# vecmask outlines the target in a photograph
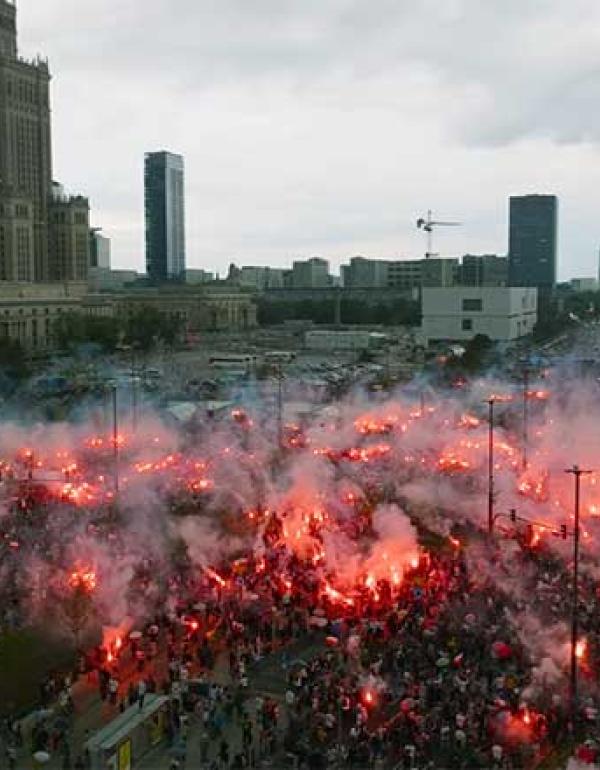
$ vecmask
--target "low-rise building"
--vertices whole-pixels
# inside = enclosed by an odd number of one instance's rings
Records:
[[[303,261],[294,261],[293,264],[291,278],[292,288],[323,288],[330,285],[329,264],[326,260],[316,257]]]
[[[290,272],[280,268],[274,268],[263,266],[242,266],[239,270],[237,276],[237,281],[240,287],[247,288],[257,291],[264,291],[268,289],[276,289],[284,287],[284,281],[285,273]]]
[[[185,283],[189,285],[197,285],[209,283],[214,281],[215,277],[214,273],[206,271],[202,269],[188,269],[185,270]]]
[[[598,291],[599,287],[599,283],[598,279],[589,277],[591,278],[579,278],[571,279],[570,284],[571,288],[576,292],[593,292]]]
[[[137,271],[133,270],[115,269],[96,267],[91,267],[88,272],[88,283],[91,292],[95,292],[116,291],[124,289],[133,284],[141,277]]]
[[[74,312],[87,315],[126,318],[144,307],[151,307],[164,314],[181,319],[187,332],[212,331],[241,331],[257,327],[257,310],[251,294],[241,292],[200,289],[159,290],[155,289],[97,293],[90,292],[88,284],[83,282],[25,283],[0,282],[0,339],[9,339],[17,341],[26,348],[32,350],[52,349],[55,343],[55,324],[62,314]]]
[[[463,256],[461,265],[459,271],[459,283],[464,286],[475,286],[500,287],[508,285],[508,258],[492,254],[478,255],[472,255],[468,254]]]
[[[422,336],[426,343],[467,341],[479,334],[488,336],[492,341],[510,341],[531,334],[537,321],[537,289],[533,287],[454,287],[450,288],[424,288],[422,295]]]

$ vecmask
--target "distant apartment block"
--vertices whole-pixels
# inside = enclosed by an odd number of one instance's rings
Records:
[[[188,269],[185,270],[185,284],[196,285],[209,283],[214,281],[215,277],[214,273],[206,271],[202,269]]]
[[[329,272],[329,264],[326,260],[314,257],[305,261],[294,261],[291,273],[291,284],[292,288],[324,288],[330,286],[331,282]]]
[[[468,254],[463,256],[459,271],[459,283],[464,286],[504,287],[508,285],[508,258],[504,256],[500,256],[492,254],[478,255],[472,255]]]

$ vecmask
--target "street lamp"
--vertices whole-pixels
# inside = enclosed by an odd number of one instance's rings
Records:
[[[579,543],[580,537],[580,491],[581,475],[591,474],[590,470],[583,470],[576,464],[564,472],[574,475],[575,483],[574,516],[573,547],[573,573],[572,596],[570,675],[569,701],[571,730],[574,731],[577,707],[578,689],[578,674],[577,653],[578,631],[578,600]]]
[[[523,470],[526,470],[528,465],[528,409],[529,387],[529,370],[526,364],[523,368],[523,435],[522,462]]]
[[[116,495],[119,491],[119,456],[118,433],[118,420],[117,397],[117,385],[116,383],[112,385],[113,426],[113,457],[114,489]]]
[[[493,533],[494,523],[494,407],[496,400],[494,396],[487,400],[489,410],[488,417],[489,428],[488,433],[488,531],[490,535]]]

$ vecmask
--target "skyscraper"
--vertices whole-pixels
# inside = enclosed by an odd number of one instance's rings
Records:
[[[510,286],[537,287],[541,289],[550,289],[556,284],[557,261],[558,198],[553,195],[528,195],[510,197],[509,274],[509,282]]]
[[[163,151],[145,154],[145,222],[146,244],[146,267],[149,278],[156,283],[172,280],[183,280],[185,276],[185,225],[184,202],[184,162],[182,156]]]
[[[7,0],[0,0],[0,279],[26,281],[47,279],[48,249],[48,209],[51,192],[52,164],[49,89],[50,75],[47,62],[40,59],[30,62],[18,57],[16,11],[15,5]]]

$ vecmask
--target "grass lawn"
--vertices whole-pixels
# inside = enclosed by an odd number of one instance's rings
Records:
[[[22,713],[39,703],[39,685],[45,674],[54,669],[63,670],[72,667],[74,658],[73,651],[68,645],[46,637],[40,629],[28,629],[0,636],[0,715]]]

